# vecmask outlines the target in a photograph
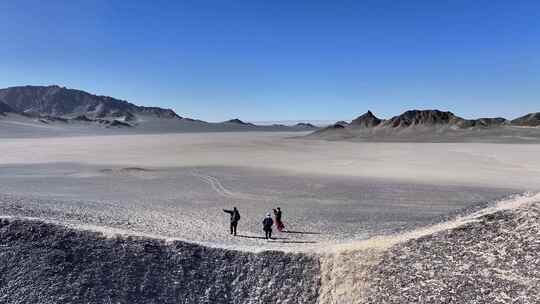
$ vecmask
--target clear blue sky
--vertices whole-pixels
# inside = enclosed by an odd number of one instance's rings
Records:
[[[120,98],[139,104],[174,108],[180,115],[215,121],[238,117],[251,121],[272,120],[327,120],[350,119],[369,109],[386,118],[411,108],[438,108],[452,111],[465,117],[502,115],[511,118],[526,112],[540,111],[540,1],[431,1],[279,1],[234,0],[162,1],[122,1],[106,0],[72,1],[17,1],[0,1],[0,87],[29,84],[56,84]]]

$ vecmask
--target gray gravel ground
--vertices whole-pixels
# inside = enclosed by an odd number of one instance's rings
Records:
[[[308,175],[295,175],[274,170],[256,170],[222,167],[203,167],[156,169],[149,168],[97,166],[63,163],[65,164],[15,165],[0,167],[0,214],[6,215],[34,217],[80,225],[88,224],[123,229],[131,233],[141,233],[198,242],[206,245],[249,250],[280,249],[297,251],[319,249],[321,245],[367,238],[371,236],[396,232],[430,224],[458,212],[507,195],[514,191],[509,189],[454,186],[442,186],[352,177],[339,177]],[[270,242],[263,240],[261,222],[265,214],[278,205],[284,212],[284,220],[289,233],[275,233],[276,238]],[[237,206],[242,214],[238,238],[228,235],[228,216],[221,209]]]

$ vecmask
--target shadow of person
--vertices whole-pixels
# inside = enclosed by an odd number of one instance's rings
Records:
[[[244,238],[259,239],[265,239],[265,237],[260,236],[256,236],[240,235],[240,234],[236,236],[238,237]]]
[[[280,233],[298,234],[316,234],[318,235],[323,233],[317,232],[313,232],[301,231],[285,230]]]
[[[261,236],[255,236],[241,235],[237,235],[237,237],[247,238],[256,239],[266,239],[265,237]],[[286,240],[289,238],[272,237],[271,240]]]
[[[315,241],[297,241],[291,240],[289,241],[285,240],[283,241],[277,240],[271,239],[273,240],[269,240],[269,242],[276,243],[296,243],[300,244],[304,243],[309,244],[307,243],[311,244],[318,243]]]

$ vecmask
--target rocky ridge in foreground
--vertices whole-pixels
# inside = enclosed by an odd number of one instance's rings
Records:
[[[96,232],[81,231],[35,221],[0,219],[0,303],[12,304],[33,303],[45,304],[76,303],[261,303],[315,303],[318,297],[319,281],[319,265],[317,259],[306,255],[275,252],[252,253],[213,248],[177,241],[170,243],[164,241],[139,237],[123,237],[107,238]]]
[[[345,303],[540,303],[540,201],[509,209],[488,213],[458,225],[416,238],[385,245],[384,239],[368,241],[369,246],[316,256],[269,251],[260,253],[252,253],[213,248],[177,241],[170,243],[164,241],[139,237],[121,237],[107,238],[99,233],[76,230],[36,221],[8,219],[0,219],[0,303],[271,303],[307,303],[320,304]]]

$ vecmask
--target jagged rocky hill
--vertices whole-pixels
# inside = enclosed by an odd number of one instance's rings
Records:
[[[388,120],[383,120],[378,118],[370,111],[360,116],[351,122],[350,126],[353,127],[359,126],[367,128],[371,128],[379,126],[394,128],[405,128],[413,126],[424,126],[428,127],[437,126],[445,126],[457,128],[487,127],[498,126],[508,123],[508,121],[504,118],[483,118],[471,120],[462,118],[448,111],[432,110],[410,110],[393,117]]]
[[[294,125],[296,127],[306,129],[318,129],[318,127],[310,123],[296,123],[298,124]]]
[[[473,141],[502,142],[507,140],[514,141],[522,141],[528,138],[534,141],[540,141],[540,128],[527,130],[520,128],[524,126],[533,127],[540,126],[540,113],[532,113],[511,121],[501,117],[491,118],[465,119],[447,111],[433,110],[410,110],[389,119],[378,118],[370,110],[348,123],[341,121],[308,135],[308,138],[319,138],[333,140],[389,141]]]

